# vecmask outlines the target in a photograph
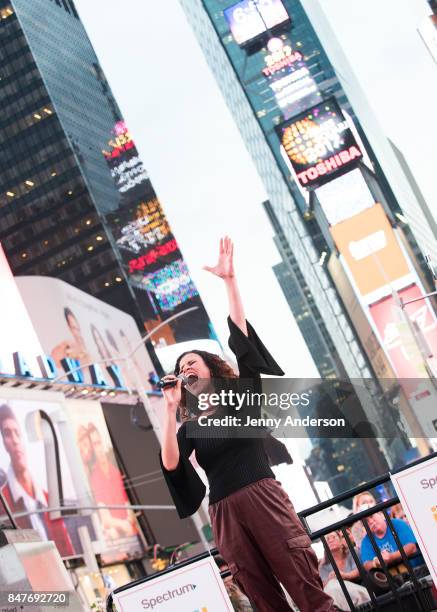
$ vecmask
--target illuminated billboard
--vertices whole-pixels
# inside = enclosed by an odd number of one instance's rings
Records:
[[[289,16],[281,0],[241,0],[241,1],[224,10],[223,13],[233,37],[239,46],[243,46],[268,30],[273,28],[289,20]]]
[[[198,292],[189,274],[188,268],[183,260],[180,259],[152,273],[146,274],[143,280],[144,284],[148,291],[154,295],[162,311],[170,311],[187,300],[198,295]]]
[[[141,343],[141,336],[133,317],[110,305],[58,279],[47,277],[23,276],[16,278],[17,287],[26,306],[42,347],[42,352],[52,357],[57,368],[63,372],[63,359],[69,359],[84,365],[92,363],[101,363],[100,369],[104,379],[109,386],[113,386],[113,380],[105,365],[115,364],[119,366],[124,385],[130,388],[137,388],[138,377],[142,380],[144,387],[148,389],[147,376],[155,370],[146,348]],[[83,382],[90,384],[93,381],[88,367],[82,369]],[[130,353],[134,347],[138,347],[127,363],[121,359]]]
[[[341,176],[317,189],[317,199],[321,207],[330,226],[333,226],[352,217],[366,209],[373,207],[375,203],[375,199],[370,190],[366,182],[360,169],[356,169]]]
[[[106,219],[119,250],[122,263],[139,307],[145,329],[149,331],[180,310],[197,305],[198,311],[162,328],[157,339],[153,336],[152,343],[171,344],[175,342],[215,337],[208,317],[168,221],[143,165],[132,137],[124,121],[120,120],[115,125],[103,153],[120,196],[120,206],[114,211],[107,214]]]
[[[339,251],[343,256],[359,292],[362,297],[403,278],[408,277],[403,285],[407,284],[411,271],[381,204],[377,204],[329,228]]]
[[[108,142],[108,146],[109,150],[102,151],[111,168],[111,175],[120,193],[124,193],[138,185],[148,180],[148,175],[139,156],[131,135],[124,121],[120,121],[115,124],[113,132],[113,136]]]
[[[17,350],[23,356],[31,373],[37,376],[40,372],[37,361],[37,356],[43,354],[41,346],[25,305],[18,289],[0,242],[0,285],[1,289],[0,326],[0,371],[11,373],[16,371],[13,356]]]
[[[268,52],[264,57],[265,66],[261,72],[267,80],[270,88],[274,95],[276,102],[284,117],[286,119],[316,104],[321,99],[319,89],[310,72],[301,50],[294,49],[290,41],[279,38],[271,38],[267,44]]]
[[[355,168],[358,162],[362,157],[362,153],[335,99],[331,98],[291,118],[276,127],[280,141],[302,187],[309,189],[314,189]]]

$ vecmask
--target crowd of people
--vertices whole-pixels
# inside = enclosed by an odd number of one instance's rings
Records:
[[[334,560],[346,588],[355,606],[365,603],[370,599],[368,590],[364,585],[353,555],[341,531],[333,531],[325,537],[326,544]],[[391,572],[400,573],[407,571],[400,552],[383,512],[377,512],[367,518],[368,528],[372,533],[383,560]],[[398,538],[412,567],[419,566],[425,562],[419,551],[414,534],[400,503],[390,508],[389,514]],[[347,529],[348,538],[354,547],[354,551],[367,573],[382,566],[362,521],[357,521]],[[339,610],[349,612],[350,608],[342,588],[326,552],[319,563],[319,572],[325,592],[331,596]],[[238,612],[247,612],[253,609],[249,601],[234,582],[230,574],[223,579],[234,609]],[[372,494],[367,491],[354,496],[352,515],[375,506],[378,502]],[[216,561],[221,572],[226,572],[227,564],[222,557],[217,557]]]
[[[369,600],[368,590],[363,586],[361,577],[351,551],[344,537],[342,532],[332,532],[326,536],[326,542],[353,603],[357,606]],[[403,563],[403,559],[395,538],[383,512],[376,512],[367,517],[367,524],[381,557],[390,572],[400,574],[408,571]],[[389,509],[390,517],[392,526],[412,568],[422,565],[424,562],[417,545],[416,539],[401,505],[397,504]],[[382,567],[380,558],[362,521],[357,521],[347,530],[350,541],[354,547],[355,552],[367,573]],[[346,611],[350,609],[342,588],[326,553],[320,564],[319,570],[325,591],[330,594],[338,608]],[[378,502],[371,493],[367,491],[355,496],[353,500],[353,515],[375,506]]]

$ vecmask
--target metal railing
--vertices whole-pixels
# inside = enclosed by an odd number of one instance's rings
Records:
[[[357,495],[378,486],[391,483],[391,477],[388,473],[298,513],[312,541],[321,541],[325,551],[325,555],[332,568],[351,611],[386,610],[390,608],[407,612],[429,612],[437,609],[437,605],[431,593],[432,580],[426,576],[429,572],[424,564],[421,573],[425,576],[421,577],[419,573],[412,565],[411,560],[421,557],[420,552],[407,555],[388,511],[389,508],[399,503],[398,495],[392,495],[389,499],[315,531],[311,531],[308,522],[309,517],[343,502],[350,501]],[[359,572],[359,582],[368,590],[369,602],[356,606],[326,540],[326,536],[334,532],[340,532]],[[400,574],[402,583],[390,572],[390,568],[384,558],[368,523],[368,518],[381,511],[401,556],[398,564],[402,563],[406,570]],[[379,564],[378,570],[383,581],[379,580],[380,589],[372,578],[374,572],[369,572],[364,566],[347,529],[361,521]],[[437,457],[436,452],[408,464],[408,468],[418,465],[431,458]],[[392,473],[398,473],[407,468],[400,468]],[[377,594],[382,589],[387,591],[383,594]]]
[[[374,506],[335,522],[315,531],[311,531],[307,519],[321,511],[350,500],[356,495],[369,490],[377,486],[391,483],[390,474],[385,474],[361,485],[298,513],[299,517],[313,542],[320,540],[323,544],[326,556],[332,567],[351,612],[368,612],[376,610],[410,612],[431,612],[437,609],[437,605],[431,593],[432,581],[425,570],[422,578],[412,566],[410,561],[415,557],[419,557],[421,553],[416,553],[410,557],[406,554],[387,509],[399,503],[398,497],[394,495],[385,501],[378,503]],[[368,591],[369,601],[358,606],[354,604],[350,593],[326,541],[326,535],[337,531],[341,532],[358,570],[360,582]],[[390,572],[367,522],[368,517],[382,511],[388,527],[400,552],[402,561],[407,571],[401,584]],[[379,569],[386,581],[384,594],[378,594],[378,590],[370,579],[369,573],[365,568],[355,548],[347,529],[361,520],[380,564]],[[115,589],[117,593],[189,565],[196,561],[220,554],[216,547],[170,565],[165,569]],[[436,452],[392,472],[397,473],[437,456]],[[106,612],[112,612],[112,595],[109,595],[106,604]],[[229,569],[221,572],[222,578],[230,575]]]

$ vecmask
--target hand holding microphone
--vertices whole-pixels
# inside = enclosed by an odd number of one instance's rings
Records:
[[[182,387],[188,387],[197,381],[197,376],[192,376],[194,375],[187,376],[180,374],[176,376],[171,374],[165,376],[158,382],[157,386],[162,389],[167,408],[172,411],[176,412],[177,409],[181,400],[181,393]]]
[[[171,375],[167,375],[162,378],[156,385],[161,389],[165,389],[177,386],[178,380],[181,380],[182,385],[186,386],[189,382],[189,377],[184,376],[182,373],[177,376]]]

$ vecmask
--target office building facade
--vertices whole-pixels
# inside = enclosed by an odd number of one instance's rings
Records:
[[[44,275],[57,277],[133,315],[142,332],[149,331],[173,315],[192,306],[198,309],[162,327],[152,339],[156,347],[189,340],[214,338],[214,333],[201,300],[160,203],[72,1],[64,0],[7,1],[0,0],[1,27],[0,53],[2,58],[0,93],[2,97],[0,207],[0,238],[15,275]]]
[[[328,331],[316,306],[302,274],[269,202],[265,201],[263,206],[275,231],[274,241],[283,261],[273,266],[273,270],[322,380],[341,381],[347,380],[347,376]],[[368,439],[365,444],[360,439],[342,438],[310,438],[311,451],[305,462],[310,469],[312,478],[316,481],[326,482],[334,495],[357,485],[378,474],[385,466],[385,462],[377,443]],[[308,408],[299,409],[300,418],[307,416]],[[317,417],[316,410],[313,409],[309,417]]]

